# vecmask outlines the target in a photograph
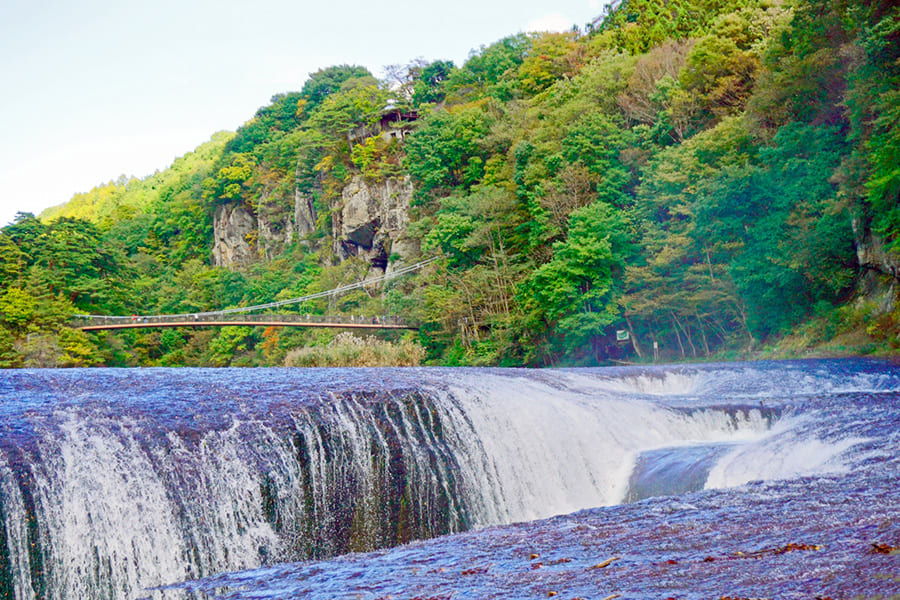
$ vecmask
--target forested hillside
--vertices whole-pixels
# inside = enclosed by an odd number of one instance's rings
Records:
[[[750,355],[762,349],[891,352],[900,347],[896,293],[900,264],[900,9],[887,0],[862,4],[845,0],[623,0],[586,31],[513,35],[472,52],[465,64],[417,61],[388,68],[385,81],[354,65],[331,66],[312,74],[298,92],[278,94],[237,132],[219,134],[149,178],[112,181],[38,217],[24,214],[0,232],[0,366],[376,364],[576,365]],[[256,304],[323,291],[429,257],[440,257],[417,275],[290,309],[315,314],[400,315],[423,324],[418,335],[360,338],[319,331],[240,327],[85,333],[65,326],[71,315],[184,313]]]

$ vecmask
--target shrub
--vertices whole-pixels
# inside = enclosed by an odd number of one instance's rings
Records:
[[[358,337],[349,332],[344,332],[339,334],[325,346],[317,346],[294,349],[287,354],[284,365],[290,367],[375,367],[398,366],[417,366],[425,359],[426,351],[422,346],[413,340],[405,338],[395,342],[381,340],[373,336]]]

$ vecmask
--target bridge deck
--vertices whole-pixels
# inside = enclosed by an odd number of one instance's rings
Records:
[[[381,317],[369,319],[345,317],[301,315],[241,315],[230,318],[226,316],[186,318],[182,316],[161,318],[139,317],[113,317],[81,318],[72,323],[73,327],[86,331],[146,328],[200,327],[246,326],[255,327],[298,327],[395,330],[413,330],[418,328],[395,317]]]
[[[273,311],[289,305],[301,305],[305,302],[321,298],[334,298],[345,292],[381,283],[394,278],[412,273],[436,261],[439,257],[432,257],[411,265],[403,266],[378,276],[337,287],[333,289],[294,298],[239,308],[205,312],[176,314],[118,316],[76,314],[70,323],[72,327],[86,331],[163,327],[221,327],[225,326],[302,327],[317,327],[363,329],[418,329],[417,325],[412,325],[397,317],[380,316],[363,318],[359,316],[325,316],[295,313],[283,314],[248,314],[255,311]]]

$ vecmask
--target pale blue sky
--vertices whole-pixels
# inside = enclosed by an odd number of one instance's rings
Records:
[[[218,130],[235,130],[278,92],[298,91],[310,72],[335,64],[360,64],[381,78],[384,65],[406,63],[420,56],[428,60],[449,59],[461,65],[471,50],[520,31],[559,30],[585,25],[602,12],[603,0],[458,0],[451,2],[416,0],[303,2],[283,0],[0,0],[0,226],[9,223],[17,211],[38,212],[122,175],[146,176],[171,164],[173,159],[193,149]]]

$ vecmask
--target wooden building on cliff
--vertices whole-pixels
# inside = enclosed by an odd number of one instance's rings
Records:
[[[394,100],[390,99],[382,110],[377,124],[373,126],[361,126],[348,133],[348,140],[351,144],[359,142],[369,137],[380,134],[388,141],[392,139],[402,140],[409,131],[411,124],[418,119],[418,112],[413,109],[404,109],[398,106]]]

